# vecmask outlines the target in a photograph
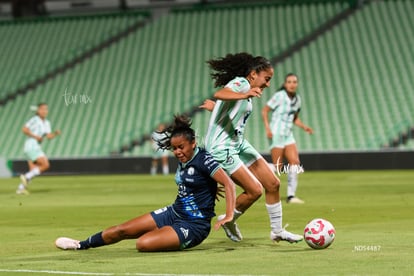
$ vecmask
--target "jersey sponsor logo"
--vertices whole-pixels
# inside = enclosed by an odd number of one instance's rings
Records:
[[[187,236],[188,238],[189,230],[182,227],[180,227],[180,230],[183,234],[186,240]]]

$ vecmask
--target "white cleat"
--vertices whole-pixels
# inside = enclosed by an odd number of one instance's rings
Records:
[[[287,225],[278,233],[274,233],[272,230],[270,233],[270,239],[276,242],[282,241],[286,241],[290,243],[297,243],[303,240],[303,236],[291,233],[285,230],[285,228],[289,225]]]
[[[232,221],[224,224],[222,226],[225,232],[227,237],[231,240],[235,242],[240,242],[243,238],[241,233],[236,223]],[[225,215],[221,215],[216,219],[221,220],[225,217]]]
[[[296,197],[294,197],[292,198],[288,200],[287,199],[287,203],[298,204],[302,204],[306,203],[302,200]]]
[[[21,174],[20,177],[20,179],[22,183],[25,187],[27,187],[29,183],[29,180],[26,178],[24,174]]]
[[[20,188],[16,190],[16,194],[21,195],[29,195],[30,193],[28,190],[23,188],[23,189]]]
[[[80,244],[78,240],[76,240],[69,238],[63,237],[59,237],[61,238],[56,239],[55,243],[56,247],[65,250],[76,250],[80,248]]]

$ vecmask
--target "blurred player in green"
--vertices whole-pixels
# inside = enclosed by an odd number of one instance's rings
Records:
[[[295,140],[292,131],[293,125],[298,126],[311,135],[313,130],[302,122],[299,117],[299,113],[301,108],[301,97],[296,93],[298,85],[298,78],[293,72],[286,75],[284,83],[280,89],[274,93],[262,110],[262,117],[266,130],[266,134],[271,143],[270,147],[272,160],[276,171],[280,172],[283,161],[283,157],[287,159],[289,165],[287,170],[283,170],[288,175],[287,200],[288,203],[302,204],[305,202],[296,196],[296,192],[298,183],[298,174],[304,170],[300,164],[299,156]],[[270,125],[268,118],[269,112],[272,112]]]
[[[169,174],[169,170],[168,155],[169,151],[160,149],[159,148],[156,142],[153,140],[153,150],[151,168],[150,172],[152,176],[157,174],[158,164],[161,159],[162,172],[164,176]],[[156,132],[163,132],[166,128],[165,124],[161,124],[157,127]]]
[[[46,103],[39,103],[37,107],[36,115],[29,120],[22,128],[23,133],[27,136],[24,146],[24,152],[27,157],[29,169],[28,172],[20,176],[21,181],[16,192],[18,194],[29,194],[27,187],[32,179],[49,169],[50,165],[47,157],[41,148],[41,144],[44,138],[52,139],[59,135],[61,131],[57,130],[51,133],[51,127],[50,123],[46,118],[48,114],[48,107]]]

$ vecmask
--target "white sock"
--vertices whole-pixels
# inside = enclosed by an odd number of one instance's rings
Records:
[[[153,168],[152,166],[150,171],[151,175],[155,175],[157,170],[157,168],[153,166]]]
[[[163,170],[163,174],[165,175],[169,174],[169,166],[168,165],[164,165],[162,169]]]
[[[298,182],[298,172],[296,168],[297,165],[292,165],[292,166],[289,170],[287,178],[288,182],[287,192],[287,196],[289,197],[293,196],[294,197],[296,193]]]
[[[36,176],[40,175],[40,169],[37,167],[33,168],[32,170],[25,174],[25,176],[28,181],[35,177]]]
[[[20,183],[18,187],[18,190],[24,190],[25,188],[24,184]]]
[[[275,233],[278,233],[282,231],[282,205],[280,201],[277,203],[271,204],[267,204],[266,202],[266,207],[269,215],[270,223],[271,230]]]

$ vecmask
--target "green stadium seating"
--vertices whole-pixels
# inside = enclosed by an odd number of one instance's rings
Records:
[[[10,158],[21,158],[24,139],[20,129],[32,114],[28,107],[40,101],[49,102],[51,125],[62,129],[62,136],[55,141],[45,142],[45,149],[50,157],[71,157],[108,156],[135,140],[151,133],[160,122],[169,122],[175,113],[188,112],[211,96],[214,91],[205,60],[231,53],[245,51],[271,58],[277,55],[347,7],[339,3],[305,5],[252,7],[172,12],[148,24],[55,78],[0,107],[0,124],[5,127],[0,137],[3,146],[0,150],[0,155]],[[300,80],[299,92],[303,98],[302,120],[314,128],[315,134],[310,136],[298,129],[294,131],[300,152],[323,151],[378,150],[401,130],[413,125],[413,112],[409,103],[414,103],[414,94],[409,92],[414,83],[410,75],[414,68],[411,42],[414,38],[413,22],[409,19],[414,8],[412,1],[395,1],[370,3],[327,33],[276,66],[271,88],[266,90],[262,98],[254,100],[254,111],[248,123],[246,137],[262,152],[268,152],[268,144],[260,114],[261,109],[283,81],[284,75],[289,72],[298,73]],[[28,72],[10,73],[9,77],[0,76],[11,81],[3,91],[11,91],[30,81],[37,71],[43,74],[55,66],[68,61],[79,53],[116,34],[130,24],[143,18],[130,16],[124,19],[120,17],[99,17],[99,23],[93,24],[86,19],[66,21],[68,30],[72,28],[71,23],[80,25],[72,30],[84,30],[83,38],[62,53],[51,53],[52,58],[33,60],[26,59],[29,64],[39,64],[40,69]],[[210,115],[206,110],[193,115],[193,125],[202,146]],[[149,156],[153,152],[149,141],[122,154],[126,156]],[[78,96],[78,102],[70,105],[64,99],[65,92]],[[38,36],[59,48],[53,36],[46,33]],[[112,26],[115,18],[120,25],[108,33],[101,26]],[[79,102],[79,96],[87,96],[93,101],[85,104]],[[8,46],[8,56],[20,53]],[[35,29],[40,23],[34,22],[28,25]]]

